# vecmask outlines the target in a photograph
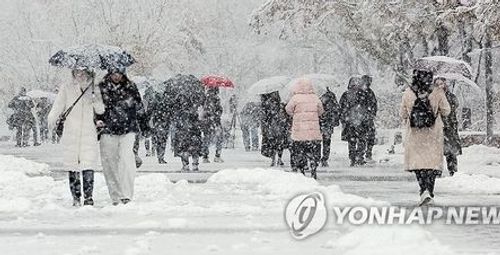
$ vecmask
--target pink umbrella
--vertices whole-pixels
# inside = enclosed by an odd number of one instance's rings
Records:
[[[221,76],[211,75],[206,75],[208,76],[204,76],[201,80],[205,87],[212,88],[234,88],[234,85],[232,81],[225,77]]]

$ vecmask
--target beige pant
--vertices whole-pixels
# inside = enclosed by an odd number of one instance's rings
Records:
[[[129,134],[118,136],[103,134],[100,140],[100,147],[103,172],[111,199],[114,202],[120,202],[120,199],[132,199],[134,190],[134,181],[136,173],[136,169],[135,156],[133,150],[136,133],[129,133]]]

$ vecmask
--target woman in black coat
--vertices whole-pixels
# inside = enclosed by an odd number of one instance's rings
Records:
[[[280,166],[284,165],[282,158],[284,149],[289,148],[289,137],[290,121],[284,110],[284,106],[282,103],[278,92],[272,92],[272,93],[261,95],[261,127],[262,137],[261,154],[272,159],[271,166],[280,165]]]

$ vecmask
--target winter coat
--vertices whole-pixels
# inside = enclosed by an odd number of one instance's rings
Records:
[[[223,108],[222,106],[220,97],[216,94],[212,94],[208,93],[205,100],[203,107],[203,113],[202,117],[203,123],[203,128],[206,129],[211,129],[213,130],[222,125],[221,120],[222,120]]]
[[[198,110],[202,105],[205,100],[205,95],[201,89],[202,87],[201,83],[197,80],[190,81],[197,84],[191,86],[198,87],[199,85],[200,90],[194,90],[189,95],[185,93],[175,93],[167,90],[165,93],[165,97],[169,103],[169,107],[172,111],[172,125],[174,129],[173,136],[173,144],[175,156],[181,156],[186,153],[191,156],[200,156],[202,145],[202,135],[201,126],[202,124],[199,117]]]
[[[367,102],[368,93],[360,88],[351,86],[347,91],[342,94],[340,101],[340,120],[343,126],[342,135],[342,140],[346,141],[363,136],[364,137],[368,131],[368,127],[370,126],[370,115]]]
[[[322,102],[325,112],[320,118],[320,126],[322,134],[326,136],[332,136],[335,127],[339,126],[340,111],[339,113],[340,108],[334,93],[330,91],[328,91],[319,98]]]
[[[444,155],[461,155],[462,151],[461,142],[458,131],[458,120],[456,114],[459,104],[457,97],[451,92],[447,91],[446,93],[446,97],[450,105],[451,109],[451,113],[447,117],[443,118],[444,126]]]
[[[74,107],[67,117],[64,123],[64,130],[60,142],[64,148],[63,152],[63,162],[66,168],[72,171],[93,170],[97,169],[99,162],[99,147],[97,137],[97,133],[94,121],[94,114],[100,114],[104,113],[104,106],[102,102],[101,94],[98,86],[93,86],[86,91],[85,94]],[[74,81],[70,84],[65,84],[61,86],[48,116],[48,120],[49,130],[53,130],[60,115],[69,108],[89,85],[88,83],[79,83]]]
[[[31,109],[35,107],[32,98],[26,95],[17,95],[12,99],[8,105],[8,107],[13,109],[15,111],[11,117],[11,121],[10,125],[17,128],[26,125],[30,125],[30,126],[35,124],[35,119]]]
[[[446,97],[445,92],[439,88],[433,88],[428,97],[435,116],[437,116],[434,126],[430,128],[411,128],[409,119],[411,114],[414,103],[417,97],[414,91],[409,87],[403,94],[400,114],[405,127],[404,146],[405,150],[404,157],[404,170],[411,171],[425,169],[442,170],[443,162],[444,139],[443,134],[443,124],[442,117],[447,117],[450,113],[451,109]]]
[[[292,131],[291,137],[293,141],[309,141],[322,140],[322,136],[320,126],[320,117],[324,112],[323,104],[319,98],[314,92],[311,82],[307,80],[300,80],[293,88],[293,95],[286,107],[286,112],[293,118]]]
[[[240,113],[241,119],[241,125],[246,127],[253,128],[258,128],[260,125],[260,106],[258,103],[250,102],[246,104],[245,105]]]
[[[165,94],[155,93],[153,99],[149,102],[149,106],[148,110],[151,121],[152,121],[153,129],[164,128],[168,129],[172,120],[172,116],[173,112],[171,108],[170,109],[171,102],[169,102],[170,98],[166,97],[165,98]]]
[[[102,134],[117,135],[124,135],[130,133],[137,133],[141,132],[145,133],[149,132],[148,119],[142,100],[136,85],[125,77],[123,81],[119,84],[114,84],[110,79],[107,75],[99,85],[105,109],[104,113],[97,116],[97,119],[103,121],[105,125],[102,130]]]
[[[278,92],[275,92],[267,94],[261,95],[261,106],[260,121],[262,137],[261,154],[266,157],[273,157],[278,152],[288,148],[290,144],[289,137],[289,132],[291,124],[291,119],[285,111],[284,106],[280,101],[281,100]]]

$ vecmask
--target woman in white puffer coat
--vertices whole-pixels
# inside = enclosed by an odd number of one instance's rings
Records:
[[[85,90],[84,95],[76,104],[67,117],[64,123],[64,130],[60,142],[64,146],[63,155],[63,161],[64,165],[69,171],[69,183],[70,189],[73,199],[73,206],[80,206],[82,197],[81,184],[83,181],[84,205],[94,205],[92,197],[94,177],[94,170],[98,167],[99,159],[99,147],[96,128],[94,122],[94,114],[102,114],[104,111],[101,94],[98,87],[93,85],[94,72],[87,70],[72,70],[73,81],[69,84],[64,84],[60,87],[56,99],[48,116],[49,127],[51,131],[55,128],[58,117],[70,107]]]

